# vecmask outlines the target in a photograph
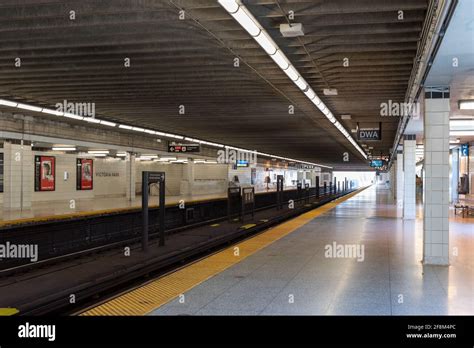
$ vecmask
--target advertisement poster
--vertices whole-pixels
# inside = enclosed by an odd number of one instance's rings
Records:
[[[93,190],[93,159],[77,159],[77,190]]]
[[[35,191],[55,191],[55,157],[49,156],[35,156]]]

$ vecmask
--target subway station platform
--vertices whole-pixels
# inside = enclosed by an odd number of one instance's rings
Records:
[[[397,210],[389,191],[382,186],[374,185],[350,198],[341,200],[328,207],[320,207],[240,243],[129,292],[84,313],[86,315],[349,315],[466,315],[474,313],[474,255],[468,251],[473,247],[472,218],[450,217],[450,237],[455,253],[449,266],[426,266],[422,265],[422,219],[406,220],[397,218]],[[349,255],[328,254],[328,247],[337,245],[357,245],[365,247],[362,253]]]
[[[68,218],[78,216],[83,216],[107,213],[117,212],[129,209],[140,209],[142,204],[141,195],[136,195],[135,199],[131,200],[124,197],[97,197],[93,199],[80,199],[74,200],[74,208],[71,208],[70,201],[34,202],[30,209],[16,210],[1,210],[2,206],[0,203],[0,226],[4,224],[14,224],[26,222],[32,222],[58,219],[64,217]],[[213,200],[226,199],[226,193],[217,194],[181,195],[167,195],[165,201],[167,206],[176,205],[183,201],[185,205],[193,203],[204,202]],[[159,206],[158,196],[149,196],[149,207]],[[257,190],[256,194],[268,192],[277,192],[273,187],[266,190]],[[297,187],[291,186],[287,186],[284,190],[293,190]]]
[[[238,338],[260,344],[332,341],[337,344],[465,344],[473,348],[474,279],[474,0],[151,0],[5,0],[0,2],[0,336],[0,348],[50,341],[59,345],[166,344],[233,342]],[[262,333],[262,319],[272,331]],[[45,325],[33,318],[46,316]]]

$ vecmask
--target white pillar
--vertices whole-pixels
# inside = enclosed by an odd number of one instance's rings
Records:
[[[33,153],[30,145],[11,144],[10,142],[4,142],[4,183],[3,206],[4,210],[13,210],[18,209],[31,208],[31,204],[34,187],[34,162]]]
[[[134,201],[136,197],[136,156],[132,154],[128,153],[127,155],[126,162],[126,199],[130,201]]]
[[[409,220],[416,218],[416,135],[405,135],[403,143],[403,168],[404,172],[403,199],[403,218]]]
[[[403,207],[403,188],[404,190],[403,181],[404,177],[403,172],[403,155],[402,151],[397,151],[396,170],[396,190],[397,208],[402,209]]]
[[[451,184],[450,189],[451,187],[451,192],[450,203],[457,203],[459,198],[458,192],[459,176],[459,150],[460,149],[456,148],[451,151],[452,153],[452,158],[451,171],[452,175]]]
[[[390,168],[389,174],[390,186],[391,193],[392,199],[395,199],[396,195],[396,176],[395,163],[392,163],[392,165]]]
[[[183,178],[181,182],[180,191],[181,195],[189,195],[189,196],[193,195],[194,191],[195,171],[195,166],[194,162],[188,161],[188,163],[183,166]]]
[[[449,98],[443,99],[426,99],[425,104],[424,127],[424,167],[425,171],[424,190],[424,235],[423,264],[449,265],[449,165],[449,117],[450,113]]]

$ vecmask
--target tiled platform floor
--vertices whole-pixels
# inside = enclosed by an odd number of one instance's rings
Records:
[[[373,187],[366,190],[283,238],[185,293],[183,303],[176,299],[153,311],[151,315],[440,315],[448,314],[474,315],[474,219],[451,218],[450,227],[451,250],[458,247],[458,256],[451,255],[450,267],[434,266],[423,266],[420,261],[422,257],[422,219],[407,221],[397,218],[397,211],[386,189]],[[359,262],[354,259],[325,258],[325,245],[334,243],[341,244],[363,244],[365,248],[364,261]]]

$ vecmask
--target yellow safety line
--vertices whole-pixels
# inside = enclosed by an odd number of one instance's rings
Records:
[[[247,224],[240,227],[242,229],[248,229],[256,226],[256,224],[250,223],[252,224]]]
[[[163,277],[155,280],[80,314],[84,316],[106,316],[145,315],[212,277],[246,258],[306,224],[316,217],[327,212],[346,200],[361,192],[364,188],[308,212],[244,241],[232,246]]]
[[[19,313],[19,310],[15,308],[0,308],[0,316],[11,316],[15,314]]]

